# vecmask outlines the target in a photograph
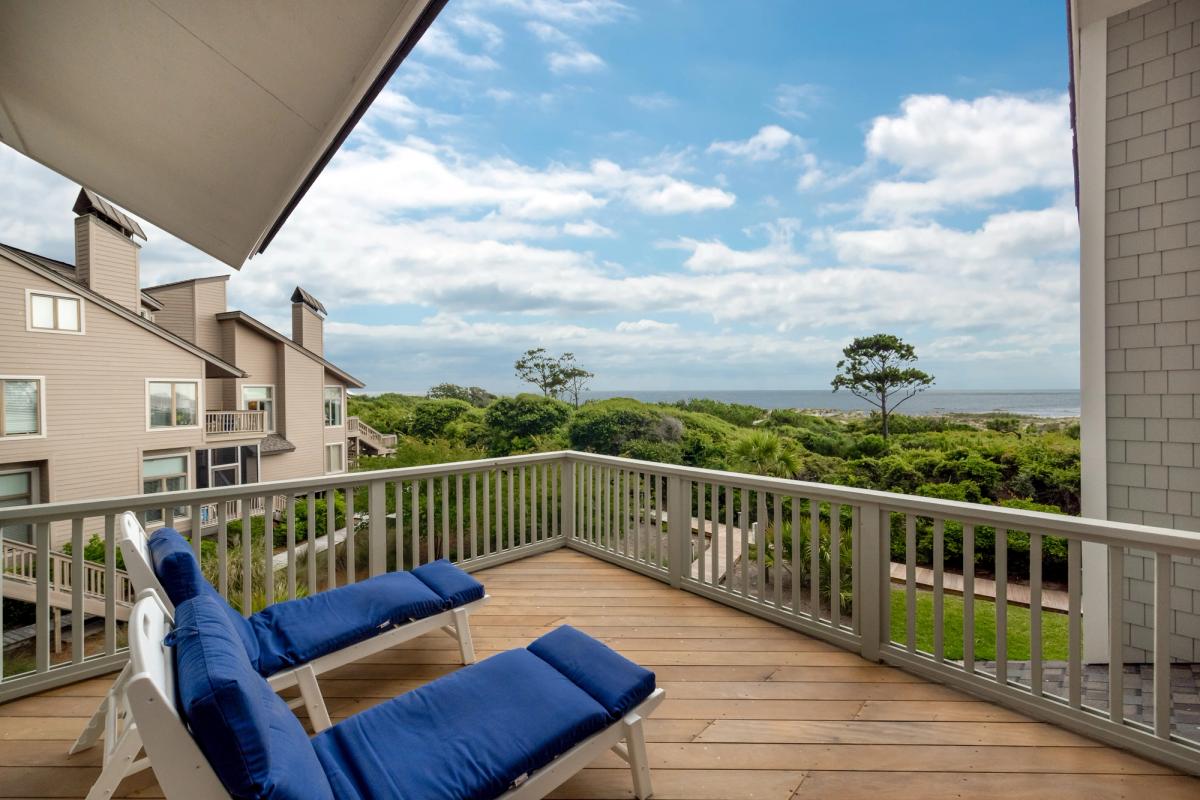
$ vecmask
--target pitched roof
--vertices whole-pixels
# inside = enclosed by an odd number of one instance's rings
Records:
[[[84,187],[80,191],[72,210],[79,215],[93,213],[112,225],[131,238],[135,235],[147,241],[147,237],[137,221],[120,210],[91,190]]]
[[[113,313],[191,353],[230,377],[245,377],[246,373],[234,365],[159,326],[127,308],[93,291],[75,280],[73,267],[62,262],[36,255],[20,249],[0,244],[0,256],[4,256],[14,263],[25,268],[70,291],[83,297]]]
[[[323,304],[312,295],[301,287],[297,285],[290,299],[292,303],[302,303],[308,306],[313,310],[323,315],[327,315],[327,311]]]
[[[290,338],[280,333],[271,327],[240,310],[234,310],[221,313],[215,315],[218,320],[242,322],[259,333],[283,344],[307,356],[313,360],[323,365],[325,369],[354,388],[365,388],[365,383],[346,372],[321,356],[303,347]]]

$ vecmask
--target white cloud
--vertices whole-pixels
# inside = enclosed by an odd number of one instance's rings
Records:
[[[678,105],[678,101],[673,97],[661,91],[657,91],[649,94],[640,94],[629,96],[630,103],[636,107],[648,111],[658,111],[671,109]]]
[[[744,158],[751,161],[763,161],[779,159],[788,149],[803,147],[803,140],[779,125],[768,125],[761,128],[756,134],[745,140],[715,141],[709,145],[706,152],[738,158]]]
[[[617,332],[632,333],[658,333],[678,330],[680,326],[676,323],[667,323],[649,319],[642,319],[635,321],[621,321],[616,327]]]
[[[498,63],[490,54],[468,52],[462,49],[458,39],[441,26],[433,25],[425,32],[417,46],[416,53],[422,56],[430,56],[450,61],[471,70],[494,70],[500,68]]]
[[[485,95],[499,103],[506,103],[511,101],[516,97],[515,93],[509,90],[498,88],[490,88],[485,91]]]
[[[807,119],[810,109],[820,103],[825,93],[824,89],[816,84],[808,83],[801,84],[781,84],[776,87],[772,101],[768,106],[774,111],[782,116],[800,120]]]
[[[571,222],[565,223],[562,227],[563,233],[567,235],[583,238],[611,238],[616,235],[615,231],[592,220],[588,219],[581,222]]]
[[[1031,188],[1061,190],[1072,185],[1071,143],[1066,96],[1043,99],[1012,96],[986,96],[973,101],[955,100],[938,94],[907,97],[898,116],[876,117],[865,140],[868,158],[897,165],[899,176],[873,185],[865,201],[864,215],[875,219],[923,214],[963,205],[978,205]]]
[[[440,112],[417,104],[408,97],[386,87],[376,98],[371,107],[367,119],[368,125],[378,121],[407,130],[423,125],[434,126],[452,125],[460,120],[457,116]]]
[[[491,9],[502,8],[533,18],[559,24],[578,26],[587,26],[608,23],[631,16],[632,13],[628,6],[616,0],[472,0],[471,6]]]
[[[527,28],[542,42],[552,46],[552,50],[546,56],[550,70],[556,74],[572,72],[588,73],[603,70],[607,64],[600,57],[584,48],[576,39],[554,26],[544,22],[535,20],[527,23]]]
[[[690,250],[691,254],[684,262],[685,267],[694,272],[707,273],[737,271],[774,271],[797,267],[806,263],[807,259],[793,248],[793,239],[799,224],[796,220],[783,219],[765,227],[770,239],[769,244],[761,248],[750,250],[735,250],[718,239],[703,241],[685,238],[665,246],[672,248]]]

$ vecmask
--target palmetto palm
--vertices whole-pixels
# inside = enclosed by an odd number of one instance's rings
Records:
[[[733,446],[731,454],[734,467],[743,472],[783,478],[793,478],[800,470],[800,463],[796,453],[792,450],[774,433],[767,431],[753,431],[740,438]]]

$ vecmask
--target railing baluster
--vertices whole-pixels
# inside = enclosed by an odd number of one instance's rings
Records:
[[[734,534],[734,528],[733,524],[734,512],[733,491],[731,486],[727,484],[724,487],[724,505],[725,509],[724,532],[726,560],[724,579],[724,587],[726,591],[733,591],[733,573],[735,561],[733,552]]]
[[[1171,558],[1169,554],[1158,552],[1155,556],[1155,582],[1153,674],[1154,714],[1154,733],[1161,739],[1169,739],[1171,734],[1172,691],[1171,686],[1170,629],[1171,605]]]
[[[696,521],[694,526],[690,518],[687,520],[688,539],[692,546],[691,551],[695,558],[697,569],[696,574],[698,582],[702,584],[705,582],[706,550],[705,546],[706,502],[706,487],[704,483],[699,481],[695,483]],[[689,503],[689,517],[690,517],[690,501]],[[691,571],[689,566],[689,575]]]
[[[105,547],[104,570],[104,600],[105,614],[104,651],[108,656],[116,653],[117,629],[116,602],[118,597],[116,567],[116,516],[108,513],[104,518],[104,539]],[[4,630],[1,620],[0,622],[0,631]],[[4,674],[0,667],[0,675]]]
[[[830,502],[830,615],[831,625],[835,628],[839,628],[841,624],[840,593],[841,583],[841,505]]]
[[[420,479],[415,479],[409,482],[411,494],[410,501],[410,530],[412,538],[411,546],[412,552],[412,565],[414,569],[421,564],[421,553],[420,542],[421,538],[420,515]]]
[[[1068,543],[1068,704],[1075,709],[1080,709],[1082,701],[1082,621],[1081,617],[1082,557],[1082,544],[1079,539],[1071,538]]]
[[[462,473],[457,473],[455,483],[455,513],[456,524],[455,528],[456,540],[456,545],[454,562],[459,563],[465,559],[464,546],[464,515],[463,478]]]
[[[974,628],[975,590],[974,586],[975,568],[974,541],[975,525],[964,523],[963,529],[963,652],[964,670],[968,673],[975,673],[974,644]]]
[[[710,483],[709,488],[711,499],[711,507],[709,536],[711,559],[711,585],[717,589],[720,579],[719,568],[720,538],[719,531],[720,513],[720,484]]]
[[[316,501],[315,492],[309,491],[306,496],[306,565],[309,593],[314,595],[317,591],[317,549],[316,540],[317,536],[316,507]]]
[[[228,503],[219,501],[216,505],[217,511],[217,545],[218,591],[223,599],[229,600],[229,587],[228,583],[229,573],[228,534],[229,512]]]
[[[820,527],[820,518],[821,504],[818,498],[812,498],[810,502],[809,515],[810,520],[809,531],[809,579],[810,613],[814,621],[819,621],[821,617],[820,596],[820,546],[821,542]]]
[[[367,484],[368,500],[368,575],[374,577],[387,571],[387,543],[386,528],[387,482],[382,480],[374,480]]]
[[[934,658],[939,663],[944,660],[944,521],[941,517],[934,519],[933,540],[933,574],[933,612]]]
[[[441,510],[442,522],[441,526],[442,536],[442,549],[441,556],[448,559],[450,548],[450,525],[449,502],[449,486],[448,477],[443,475],[441,481]]]
[[[758,588],[757,597],[759,602],[763,602],[766,598],[766,569],[765,554],[767,543],[767,524],[768,520],[766,502],[766,493],[760,490],[756,492],[757,505],[756,510],[757,516],[756,541],[758,580]]]
[[[792,552],[791,563],[792,587],[791,609],[794,614],[801,614],[801,554],[802,500],[799,496],[791,496],[791,530]],[[730,554],[729,563],[732,566],[732,558]]]
[[[502,507],[503,491],[503,470],[498,467],[495,471],[495,494],[494,498],[495,512],[495,529],[496,543],[495,552],[499,553],[504,550],[503,511]]]
[[[327,579],[327,590],[337,587],[336,564],[336,509],[337,489],[328,489],[324,492],[326,507]],[[345,519],[346,524],[349,528],[349,520]]]
[[[286,528],[287,576],[288,600],[296,599],[297,588],[296,571],[296,549],[295,510],[296,496],[289,493],[286,498]]]
[[[34,525],[36,549],[35,571],[36,579],[35,612],[36,627],[35,642],[35,662],[37,673],[46,672],[50,666],[50,608],[49,595],[51,575],[50,544],[50,526],[47,522]]]
[[[1007,556],[1008,530],[997,526],[995,530],[995,572],[996,666],[996,682],[1002,687],[1007,685]]]
[[[478,555],[478,544],[477,539],[479,532],[478,518],[479,516],[477,482],[477,473],[471,472],[469,482],[469,500],[471,512],[470,523],[470,557],[475,559]]]
[[[535,464],[530,467],[529,476],[529,525],[528,542],[535,543],[542,539],[539,523],[539,466]],[[544,467],[541,471],[544,477]]]
[[[482,474],[483,495],[482,500],[482,534],[484,549],[484,556],[491,555],[491,544],[490,539],[491,535],[490,512],[490,492],[491,480],[488,471],[485,470]]]
[[[1123,686],[1123,667],[1124,657],[1122,636],[1123,630],[1123,572],[1124,548],[1116,545],[1109,545],[1108,552],[1109,586],[1109,664],[1108,668],[1109,688],[1109,717],[1114,722],[1121,723],[1124,719]]]
[[[426,479],[426,548],[427,562],[432,562],[436,559],[435,536],[435,528],[436,504],[434,479],[431,477]]]
[[[772,522],[774,555],[773,562],[774,567],[773,584],[773,602],[776,607],[781,606],[783,601],[782,594],[782,579],[785,562],[781,520],[781,498],[777,493],[771,493],[771,518]]]
[[[905,513],[905,533],[906,551],[905,574],[906,646],[910,653],[916,651],[917,626],[916,605],[916,515],[909,513]]]
[[[83,664],[86,634],[86,627],[84,615],[84,601],[86,586],[86,580],[84,576],[84,557],[83,518],[77,516],[71,520],[71,540],[72,544],[71,563],[71,629],[72,663]]]
[[[356,582],[356,535],[355,512],[355,487],[348,486],[343,490],[345,499],[346,537],[345,553],[346,567],[346,586]]]
[[[1043,692],[1043,667],[1042,652],[1043,648],[1042,613],[1042,555],[1043,543],[1041,534],[1034,532],[1030,534],[1029,559],[1030,603],[1030,633],[1031,691],[1034,696],[1041,696]]]
[[[518,499],[518,526],[519,535],[515,536],[517,545],[525,545],[527,541],[526,493],[526,469],[523,465],[517,472],[517,478],[519,482]]]
[[[511,467],[506,470],[507,494],[507,506],[508,548],[511,549],[515,547],[518,542],[517,533],[515,526],[515,496],[514,471]]]
[[[241,501],[241,512],[242,526],[239,544],[241,552],[241,566],[242,570],[241,583],[241,611],[244,617],[249,617],[252,612],[252,583],[253,561],[252,528],[252,504],[248,498]]]
[[[274,603],[274,586],[275,582],[273,525],[274,503],[274,496],[266,496],[262,498],[264,535],[263,542],[265,604],[269,606]]]

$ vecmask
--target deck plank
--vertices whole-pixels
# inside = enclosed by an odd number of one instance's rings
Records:
[[[685,800],[759,798],[783,800],[832,797],[936,800],[961,797],[1042,798],[1050,785],[1057,800],[1152,796],[1157,800],[1200,796],[1200,783],[1161,766],[892,668],[873,664],[830,645],[578,553],[559,550],[479,573],[494,600],[472,622],[480,656],[523,645],[559,624],[570,622],[655,670],[668,698],[647,725],[648,752],[657,798]],[[66,749],[112,681],[111,675],[59,688],[0,706],[0,798],[81,798],[97,774],[98,749],[68,757]],[[321,684],[335,722],[457,669],[455,643],[447,637],[432,634],[323,676]],[[606,754],[551,796],[571,800],[630,797],[629,772],[614,754]],[[145,772],[124,782],[119,797],[161,797],[152,775]]]

